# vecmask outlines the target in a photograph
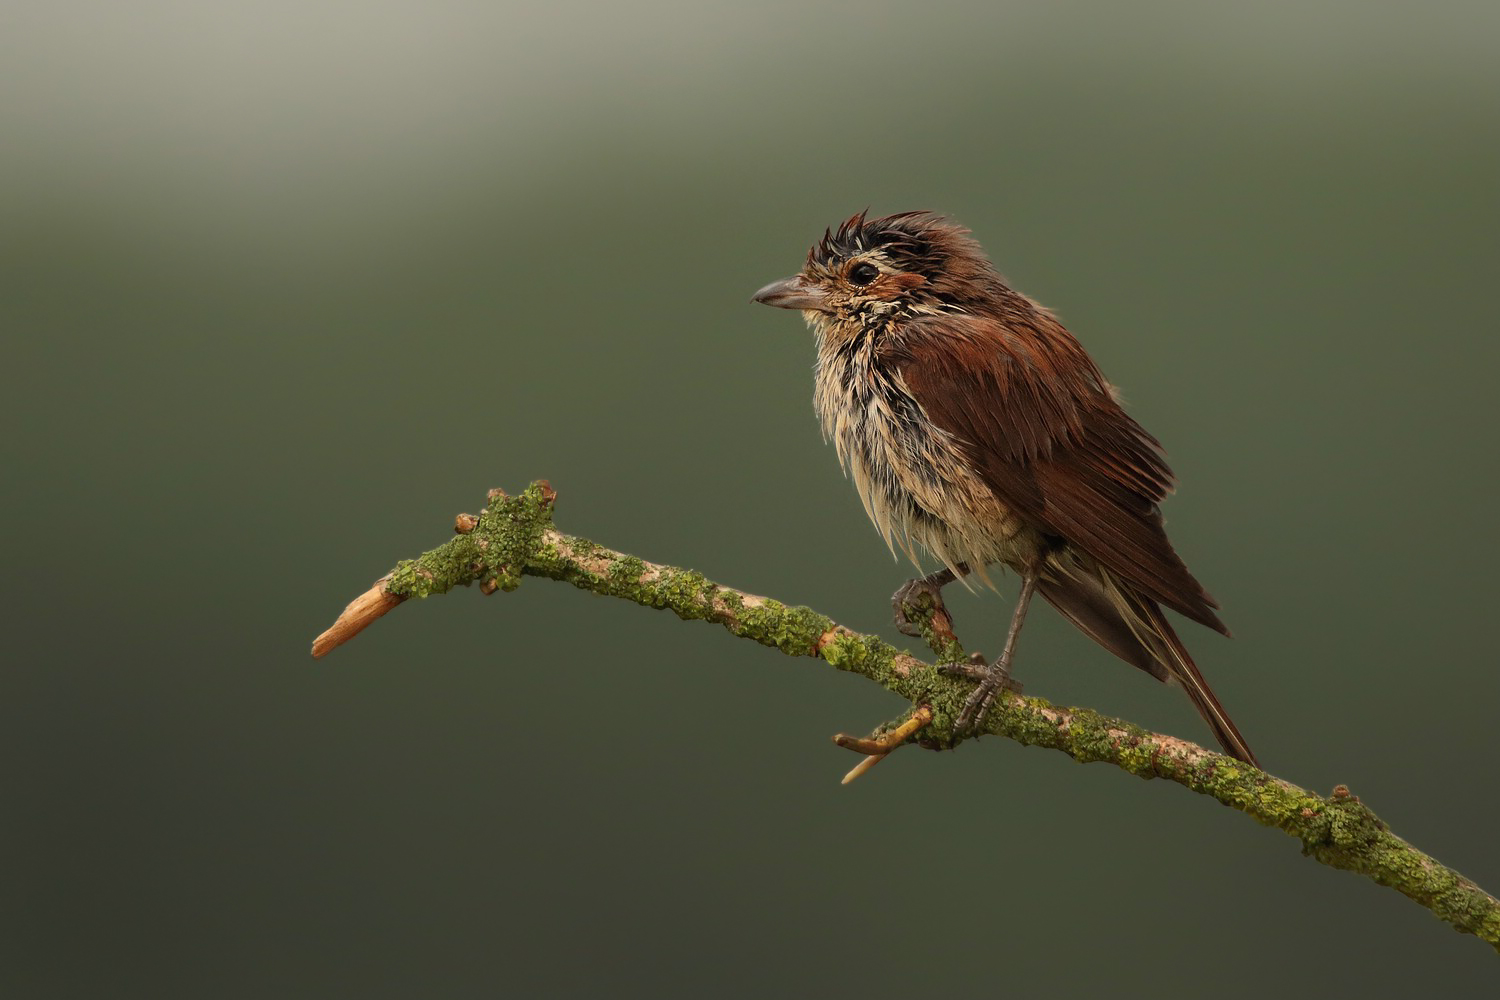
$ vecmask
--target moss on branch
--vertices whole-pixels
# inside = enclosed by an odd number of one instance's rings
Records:
[[[557,531],[551,522],[556,493],[543,481],[514,497],[492,490],[482,515],[459,515],[454,539],[399,566],[351,605],[313,647],[317,656],[348,639],[401,600],[426,597],[478,582],[485,593],[514,590],[525,576],[547,577],[589,591],[672,612],[686,620],[708,621],[790,655],[818,657],[833,667],[871,679],[916,706],[929,706],[933,720],[916,737],[927,747],[946,750],[960,742],[952,728],[973,685],[879,639],[851,631],[817,612],[720,586],[695,571],[654,564]],[[1058,707],[1040,698],[1006,692],[988,712],[981,730],[1025,745],[1061,751],[1079,762],[1107,762],[1141,778],[1164,778],[1218,801],[1298,839],[1305,854],[1326,865],[1355,872],[1408,896],[1460,931],[1477,936],[1500,951],[1500,901],[1394,835],[1374,813],[1342,785],[1324,797],[1220,753],[1086,709]],[[947,626],[935,627],[930,608],[917,620],[940,662],[960,662],[965,654]]]

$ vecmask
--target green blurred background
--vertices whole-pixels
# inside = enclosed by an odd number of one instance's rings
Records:
[[[948,755],[906,751],[849,788],[837,782],[855,759],[828,739],[898,715],[903,704],[867,682],[663,615],[540,580],[485,600],[473,589],[403,609],[322,662],[308,658],[309,640],[394,561],[436,544],[490,489],[552,479],[562,528],[889,636],[887,595],[906,577],[869,526],[810,413],[812,344],[798,317],[747,303],[754,289],[795,269],[822,227],[860,209],[942,209],[969,224],[1016,286],[1057,309],[1167,447],[1183,485],[1166,510],[1179,548],[1224,606],[1236,640],[1186,630],[1202,666],[1271,771],[1318,790],[1347,782],[1406,838],[1498,891],[1497,840],[1495,406],[1500,7],[1490,4],[637,4],[633,5],[9,3],[0,17],[0,313],[4,326],[6,557],[4,992],[9,996],[942,995],[1255,996],[1328,987],[1369,996],[1452,995],[1499,981],[1493,952],[1388,890],[1301,858],[1295,842],[1176,787],[990,739]],[[1188,699],[1116,663],[1045,610],[1029,629],[1019,669],[1029,691],[1207,741]],[[972,647],[997,649],[1009,601],[961,594],[953,606]]]

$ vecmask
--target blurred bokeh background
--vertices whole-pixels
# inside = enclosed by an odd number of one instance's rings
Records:
[[[1202,666],[1271,771],[1324,792],[1344,781],[1407,838],[1496,891],[1496,703],[1496,267],[1500,260],[1500,9],[1493,4],[700,4],[78,3],[8,0],[0,17],[0,290],[5,405],[4,950],[0,981],[6,996],[949,995],[1108,990],[1113,996],[1254,996],[1332,986],[1366,996],[1450,995],[1497,981],[1494,953],[1390,891],[1300,857],[1296,842],[1179,788],[990,739],[941,756],[909,750],[842,789],[852,757],[828,739],[898,715],[903,705],[870,683],[638,607],[539,580],[486,600],[472,590],[404,608],[322,662],[308,658],[310,639],[393,562],[437,544],[489,488],[552,479],[562,528],[889,636],[887,595],[906,577],[869,526],[810,413],[811,339],[796,316],[748,304],[751,291],[795,269],[822,228],[857,210],[942,209],[969,224],[1016,286],[1058,310],[1166,446],[1183,483],[1167,514],[1180,551],[1225,606],[1236,640],[1185,630]],[[1188,700],[1113,661],[1046,611],[1036,616],[1019,667],[1029,691],[1207,741]],[[1010,606],[992,593],[953,601],[970,646],[997,649]]]

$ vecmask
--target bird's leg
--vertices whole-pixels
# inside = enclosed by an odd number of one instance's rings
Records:
[[[1023,572],[1021,587],[1003,650],[998,659],[989,666],[979,685],[967,700],[955,724],[955,732],[966,735],[977,728],[998,692],[1003,688],[1019,691],[1019,686],[1010,680],[1012,661],[1019,634],[1038,581],[1038,574],[1034,568]]]
[[[945,568],[923,577],[910,580],[892,595],[892,605],[895,624],[899,631],[909,636],[926,639],[931,646],[932,640],[923,634],[923,619],[927,618],[923,598],[931,603],[930,629],[946,644],[956,641],[952,630],[952,620],[945,607],[941,594],[942,587],[971,572],[966,563],[958,563],[956,574],[953,568]]]

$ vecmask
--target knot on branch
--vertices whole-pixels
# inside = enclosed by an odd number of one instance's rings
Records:
[[[1357,852],[1379,841],[1389,828],[1358,797],[1351,794],[1347,786],[1338,785],[1327,799],[1302,807],[1299,817],[1303,822],[1298,833],[1303,842],[1303,853],[1322,857],[1323,854]]]
[[[528,561],[536,555],[548,530],[552,527],[552,511],[557,494],[545,480],[534,482],[515,498],[498,489],[489,491],[487,508],[477,517],[461,514],[455,524],[456,536],[444,545],[397,565],[385,583],[385,592],[396,598],[421,598],[478,582],[483,593],[516,590]]]

